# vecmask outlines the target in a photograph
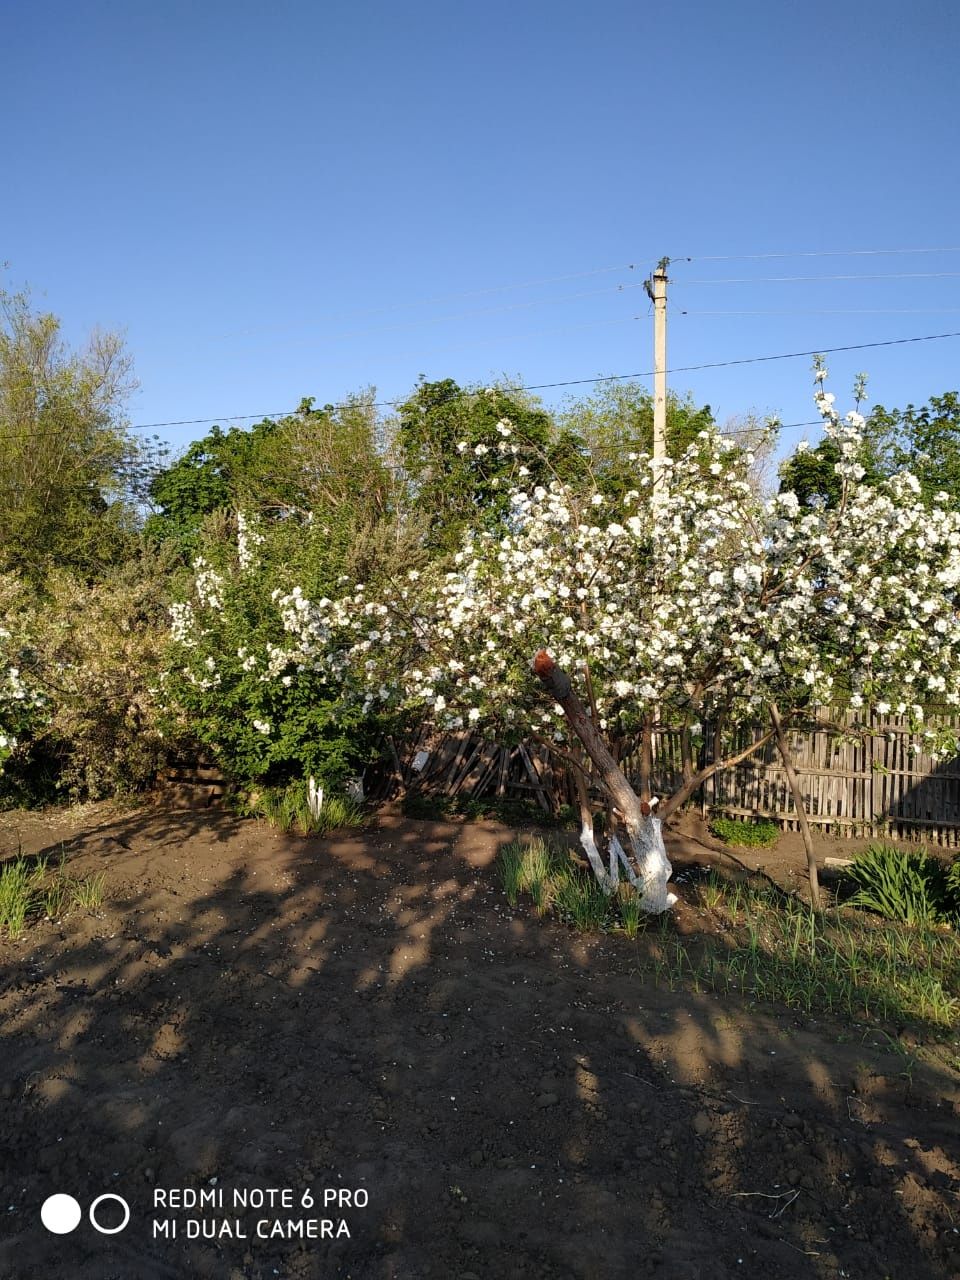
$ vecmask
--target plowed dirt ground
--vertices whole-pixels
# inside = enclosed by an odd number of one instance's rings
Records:
[[[492,866],[498,850],[514,833],[495,823],[414,823],[387,809],[365,830],[304,842],[228,815],[100,808],[0,818],[0,853],[64,851],[74,872],[106,872],[106,898],[101,911],[33,925],[19,942],[0,942],[3,1034],[0,1276],[8,1280],[159,1280],[163,1278],[420,1280],[605,1280],[651,1276],[671,1280],[732,1280],[736,1277],[931,1280],[960,1276],[960,1082],[948,1046],[932,1058],[896,1035],[658,987],[645,964],[647,938],[585,937],[507,906]],[[40,1224],[40,1204],[55,1191],[74,1195],[84,1210],[104,1191],[124,1196],[132,1213],[125,1231],[101,1235],[85,1218],[73,1233],[53,1236]],[[256,1223],[313,1220],[347,1224],[340,1239],[258,1238]],[[156,1196],[189,1189],[222,1194],[224,1207],[195,1212],[156,1205]],[[326,1189],[366,1190],[367,1207],[302,1207],[303,1192]],[[236,1210],[235,1191],[291,1190],[295,1209]],[[670,845],[677,869],[709,858],[695,840]],[[221,1231],[216,1239],[188,1239],[189,1219]],[[697,913],[688,901],[672,928],[696,929]],[[115,1201],[100,1207],[101,1227],[120,1222]],[[154,1221],[175,1221],[177,1237],[154,1235]]]

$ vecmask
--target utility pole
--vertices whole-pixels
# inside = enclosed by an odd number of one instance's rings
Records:
[[[656,462],[666,457],[666,311],[669,258],[662,258],[650,279],[645,284],[645,288],[654,305],[654,412],[653,457]],[[659,486],[662,470],[658,467],[655,471],[655,489]]]

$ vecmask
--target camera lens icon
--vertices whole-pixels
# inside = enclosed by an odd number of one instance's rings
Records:
[[[116,1234],[124,1230],[130,1221],[130,1206],[123,1197],[114,1193],[103,1193],[91,1203],[88,1213],[90,1223],[98,1233],[106,1235]],[[59,1193],[46,1198],[41,1208],[41,1221],[49,1232],[59,1235],[66,1235],[76,1229],[82,1219],[82,1210],[78,1201],[71,1195]],[[116,1202],[122,1209],[122,1219],[117,1226],[103,1226],[97,1216],[98,1208],[108,1202]]]
[[[59,1193],[47,1198],[41,1207],[41,1221],[49,1232],[60,1235],[70,1234],[78,1225],[82,1216],[81,1206],[75,1198],[67,1194]]]

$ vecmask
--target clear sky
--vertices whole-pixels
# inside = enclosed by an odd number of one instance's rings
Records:
[[[960,7],[948,0],[693,2],[377,0],[162,0],[149,4],[6,0],[0,49],[0,112],[5,124],[0,249],[8,289],[27,284],[77,341],[94,325],[125,330],[142,387],[130,407],[134,424],[284,411],[308,394],[325,403],[372,384],[385,401],[408,393],[419,374],[481,384],[501,374],[533,384],[650,370],[653,330],[642,282],[660,256],[672,257],[668,362],[672,367],[960,331],[960,180],[958,176]],[[831,386],[844,410],[855,371],[868,370],[871,399],[902,406],[960,386],[960,337],[830,356]],[[778,410],[786,423],[812,420],[809,358],[672,374],[671,385],[713,405],[719,419]],[[158,431],[177,446],[207,430],[202,425]],[[837,251],[938,249],[933,253],[851,254]],[[778,283],[766,277],[860,276]]]

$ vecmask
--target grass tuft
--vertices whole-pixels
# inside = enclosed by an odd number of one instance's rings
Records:
[[[621,883],[618,887],[617,903],[619,911],[621,926],[626,936],[631,939],[636,938],[640,930],[641,923],[648,918],[641,908],[640,898],[636,889],[628,883]]]
[[[0,867],[0,933],[14,940],[21,937],[29,921],[39,918],[59,919],[72,907],[94,910],[102,906],[105,876],[71,877],[63,859],[52,873],[47,858],[27,859],[19,855],[16,860]]]
[[[319,814],[314,814],[310,807],[307,784],[303,782],[294,782],[285,787],[267,788],[245,807],[251,815],[259,816],[283,832],[304,835],[324,835],[337,828],[361,826],[365,819],[365,812],[362,805],[351,798],[335,794],[325,795]]]
[[[611,897],[605,893],[593,875],[577,869],[572,869],[557,879],[554,896],[554,908],[558,917],[583,932],[602,931],[612,923],[613,909]]]

